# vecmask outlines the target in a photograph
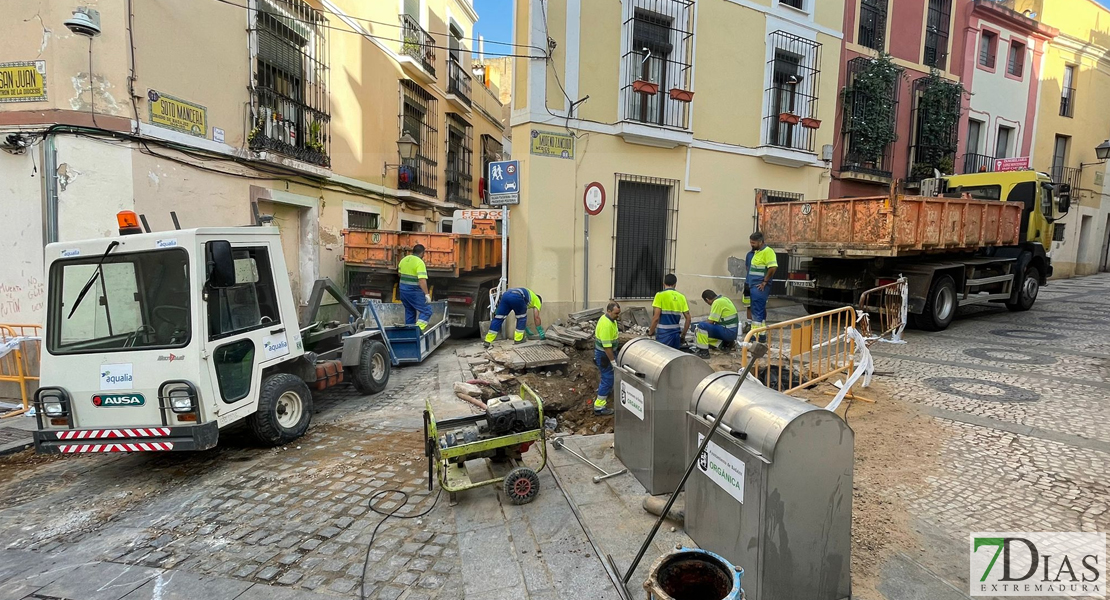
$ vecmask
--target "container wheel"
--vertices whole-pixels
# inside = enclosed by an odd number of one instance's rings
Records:
[[[1040,271],[1034,266],[1030,266],[1025,269],[1016,301],[1006,303],[1007,308],[1012,311],[1018,312],[1030,310],[1034,304],[1039,293],[1040,281]]]
[[[503,483],[503,490],[506,496],[512,504],[517,505],[529,503],[539,494],[539,478],[535,471],[527,467],[516,467],[506,476]]]
[[[302,436],[307,430],[311,420],[313,405],[311,393],[304,381],[293,375],[285,373],[275,373],[265,378],[260,389],[257,411],[248,418],[248,423],[254,436],[260,443],[270,446],[279,446],[290,442]]]
[[[918,328],[928,331],[940,331],[946,329],[955,317],[958,304],[954,280],[950,275],[942,275],[934,280],[927,297],[923,312],[919,315],[915,315],[914,321]]]
[[[365,394],[377,394],[386,388],[391,371],[392,364],[387,350],[384,344],[377,340],[366,340],[363,344],[360,352],[359,363],[353,369],[352,383],[359,392]]]

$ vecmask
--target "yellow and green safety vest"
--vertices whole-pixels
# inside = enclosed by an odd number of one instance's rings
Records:
[[[708,318],[709,321],[718,323],[727,328],[738,328],[739,324],[739,316],[734,304],[729,298],[722,295],[716,298],[712,304]]]
[[[665,289],[655,295],[652,306],[661,310],[661,315],[657,329],[680,329],[681,316],[690,310],[685,296],[673,289]]]
[[[428,279],[428,276],[425,263],[421,258],[415,255],[409,255],[402,259],[398,265],[398,270],[401,284],[406,285],[419,286],[419,279]]]
[[[615,348],[619,337],[619,333],[617,323],[609,318],[608,316],[603,314],[599,320],[595,328],[595,349],[604,352],[604,348]]]

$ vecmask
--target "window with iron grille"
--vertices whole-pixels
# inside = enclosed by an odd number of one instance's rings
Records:
[[[407,133],[415,139],[418,145],[416,155],[412,159],[401,159],[402,165],[398,172],[398,189],[410,190],[436,198],[438,191],[437,174],[438,130],[435,125],[438,121],[437,100],[433,95],[412,80],[401,80],[401,94],[400,135]]]
[[[882,52],[885,48],[885,33],[887,14],[887,0],[861,0],[860,11],[860,21],[857,41],[860,45]]]
[[[1021,78],[1023,75],[1026,45],[1021,42],[1011,41],[1007,66],[1007,73],[1012,76]]]
[[[768,42],[775,50],[767,66],[769,86],[766,90],[766,104],[769,108],[769,114],[765,115],[765,144],[810,152],[814,150],[815,122],[818,112],[819,69],[821,44],[783,31],[777,31],[771,34]]]
[[[935,169],[944,174],[951,174],[955,171],[954,159],[957,148],[957,135],[960,118],[963,89],[961,85],[934,74],[915,79],[913,83],[913,94],[914,102],[912,116],[914,127],[913,143],[910,148],[910,171],[907,180],[912,183],[933,176]]]
[[[482,160],[482,169],[478,176],[480,181],[479,190],[479,201],[485,201],[487,192],[487,181],[490,163],[495,161],[506,160],[503,145],[499,139],[487,134],[483,134],[480,139],[480,149]]]
[[[1071,65],[1065,65],[1063,75],[1063,86],[1061,92],[1061,99],[1059,115],[1063,117],[1073,118],[1074,110],[1076,94],[1075,83],[1075,66]]]
[[[693,38],[692,27],[693,2],[689,0],[635,0],[632,12],[624,24],[627,44],[622,58],[625,74],[621,93],[625,119],[655,125],[680,128],[688,127],[689,100],[671,90],[688,91]]]
[[[375,230],[379,229],[379,214],[353,210],[347,210],[347,228],[361,230]]]
[[[857,57],[846,64],[847,85],[843,94],[843,132],[846,137],[840,171],[858,173],[880,177],[892,177],[892,158],[893,142],[896,138],[896,122],[903,71],[886,60],[867,57]]]
[[[943,70],[946,68],[951,14],[951,0],[929,0],[926,18],[926,31],[923,64]]]
[[[453,113],[447,113],[447,153],[446,176],[446,197],[447,201],[466,206],[472,206],[472,126],[458,115]]]
[[[1053,226],[1053,235],[1052,240],[1055,242],[1065,242],[1065,234],[1066,224],[1062,223],[1054,223]]]
[[[780,0],[780,4],[790,6],[797,9],[801,10],[805,10],[805,0]]]
[[[792,202],[799,202],[804,200],[804,194],[798,193],[764,189],[756,189],[756,203],[769,203]]]
[[[990,69],[994,69],[995,67],[997,49],[998,35],[993,32],[983,30],[981,37],[978,60],[979,64]]]
[[[251,109],[252,127],[248,138],[251,149],[258,151],[272,151],[300,160],[329,167],[330,121],[328,51],[327,39],[328,23],[321,13],[302,0],[259,0],[251,31],[257,49],[254,59],[254,77],[251,92]]]
[[[618,174],[616,184],[614,247],[614,271],[613,297],[619,299],[649,299],[662,289],[662,281],[665,274],[673,272],[677,231],[678,209],[678,181],[665,179],[632,175]]]

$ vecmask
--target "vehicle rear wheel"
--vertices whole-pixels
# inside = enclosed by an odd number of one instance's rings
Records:
[[[942,275],[935,279],[929,291],[922,314],[914,316],[914,322],[918,328],[928,331],[940,331],[946,329],[954,318],[958,304],[954,279],[948,275]]]
[[[313,407],[311,392],[304,381],[294,375],[283,373],[276,373],[265,378],[259,393],[259,402],[257,411],[248,418],[248,423],[254,436],[260,443],[270,446],[279,446],[290,442],[304,435],[310,424]]]
[[[1019,312],[1030,310],[1034,304],[1039,293],[1040,281],[1040,271],[1034,266],[1030,266],[1025,269],[1021,282],[1019,283],[1020,287],[1016,301],[1006,303],[1007,308],[1011,311]]]
[[[381,341],[375,340],[364,340],[360,354],[359,363],[353,369],[352,383],[359,392],[365,394],[375,394],[384,390],[388,382],[392,365],[387,349]]]

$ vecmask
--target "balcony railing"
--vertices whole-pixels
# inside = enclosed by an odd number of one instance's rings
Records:
[[[1073,118],[1075,101],[1076,89],[1074,88],[1063,88],[1061,94],[1061,99],[1059,115],[1064,117]]]
[[[983,172],[994,172],[995,157],[983,154],[967,153],[964,157],[963,174],[969,174]]]
[[[626,54],[624,58],[628,72],[626,85],[621,90],[625,111],[625,119],[646,124],[684,129],[688,127],[691,102],[672,95],[670,89],[683,89],[689,87],[687,75],[691,65],[674,60],[652,56],[646,58],[639,51]]]
[[[306,162],[329,167],[330,129],[330,115],[310,107],[300,100],[281,94],[269,87],[255,87],[252,92],[252,110],[253,126],[248,138],[250,149],[257,151],[272,151]]]
[[[410,190],[433,198],[437,196],[437,179],[436,170],[437,166],[436,162],[428,157],[418,155],[411,159],[402,159],[402,165],[399,169],[398,178],[398,190]]]
[[[453,59],[447,60],[448,70],[448,93],[457,97],[467,106],[471,106],[471,99],[472,85],[471,76],[458,62]]]
[[[400,16],[402,31],[402,54],[415,59],[427,73],[433,77],[435,76],[435,40],[428,32],[424,30],[412,16],[405,14]]]
[[[1051,170],[1051,175],[1053,183],[1062,184],[1068,184],[1073,190],[1077,190],[1080,186],[1080,169],[1076,168],[1060,166],[1054,166]]]
[[[850,150],[845,152],[842,163],[841,171],[889,179],[894,176],[890,168],[892,160],[892,154],[893,144],[889,144],[884,150],[882,156],[877,160],[873,157],[865,157],[858,153]]]
[[[954,173],[953,161],[955,152],[950,146],[918,144],[910,147],[911,159],[910,168],[907,177],[907,183],[917,183],[924,179],[935,177],[934,170],[939,170],[942,175]]]
[[[469,207],[473,206],[472,197],[472,175],[465,169],[457,169],[449,167],[446,170],[446,200],[452,203]]]

